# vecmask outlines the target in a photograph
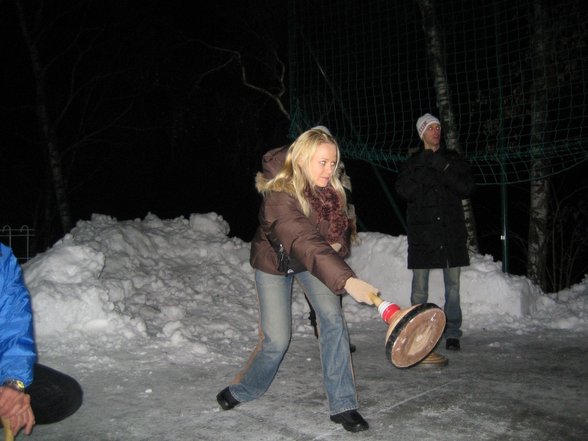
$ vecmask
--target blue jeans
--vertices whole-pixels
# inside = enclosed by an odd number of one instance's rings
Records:
[[[323,376],[323,382],[327,396],[331,415],[358,408],[351,356],[349,349],[349,337],[339,298],[321,282],[309,272],[304,272],[293,275],[273,275],[256,270],[255,277],[259,305],[260,325],[260,339],[243,370],[237,374],[233,384],[229,386],[230,393],[240,402],[252,401],[264,394],[271,385],[290,343],[292,324],[292,285],[295,278],[300,282],[317,315],[319,331],[319,342]],[[308,375],[306,371],[300,375]]]
[[[462,315],[460,303],[460,267],[454,267],[452,268],[443,268],[443,275],[445,291],[445,298],[444,311],[446,315],[446,327],[444,333],[444,338],[460,338],[462,335],[461,327],[462,321]],[[429,269],[413,269],[411,300],[412,305],[424,303],[428,302],[428,297]]]

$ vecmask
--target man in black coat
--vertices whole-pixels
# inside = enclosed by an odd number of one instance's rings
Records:
[[[467,237],[462,200],[468,198],[474,190],[475,185],[469,165],[462,156],[441,146],[441,124],[437,118],[427,113],[419,118],[416,125],[419,136],[422,141],[422,148],[409,158],[405,167],[398,176],[395,186],[397,193],[407,201],[408,249],[408,268],[413,270],[411,297],[411,304],[427,303],[428,297],[429,269],[442,269],[445,288],[445,303],[444,307],[447,323],[444,333],[447,349],[460,351],[460,345],[462,314],[460,304],[460,267],[469,265],[469,257],[467,247]]]

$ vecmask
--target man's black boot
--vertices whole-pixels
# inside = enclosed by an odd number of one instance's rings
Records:
[[[460,343],[459,339],[455,338],[448,338],[446,341],[446,349],[455,351],[459,351],[461,349],[460,347]]]

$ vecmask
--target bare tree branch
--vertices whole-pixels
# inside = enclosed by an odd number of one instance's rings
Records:
[[[242,60],[242,56],[240,52],[233,50],[211,45],[203,41],[199,42],[210,49],[230,54],[230,57],[223,63],[201,74],[195,83],[193,89],[199,87],[203,80],[208,76],[223,69],[228,66],[235,60],[241,68],[241,79],[244,86],[256,91],[268,97],[274,101],[278,107],[281,113],[285,115],[288,120],[292,119],[289,113],[286,109],[281,99],[287,90],[285,83],[286,66],[279,57],[276,51],[272,49],[272,55],[280,67],[280,72],[277,79],[278,87],[278,93],[273,93],[267,88],[261,86],[257,86],[249,82],[247,75],[247,69]]]

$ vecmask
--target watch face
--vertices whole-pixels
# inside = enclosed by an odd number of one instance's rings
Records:
[[[3,386],[11,388],[18,391],[22,392],[25,390],[25,386],[23,382],[19,380],[7,380],[3,385]]]

